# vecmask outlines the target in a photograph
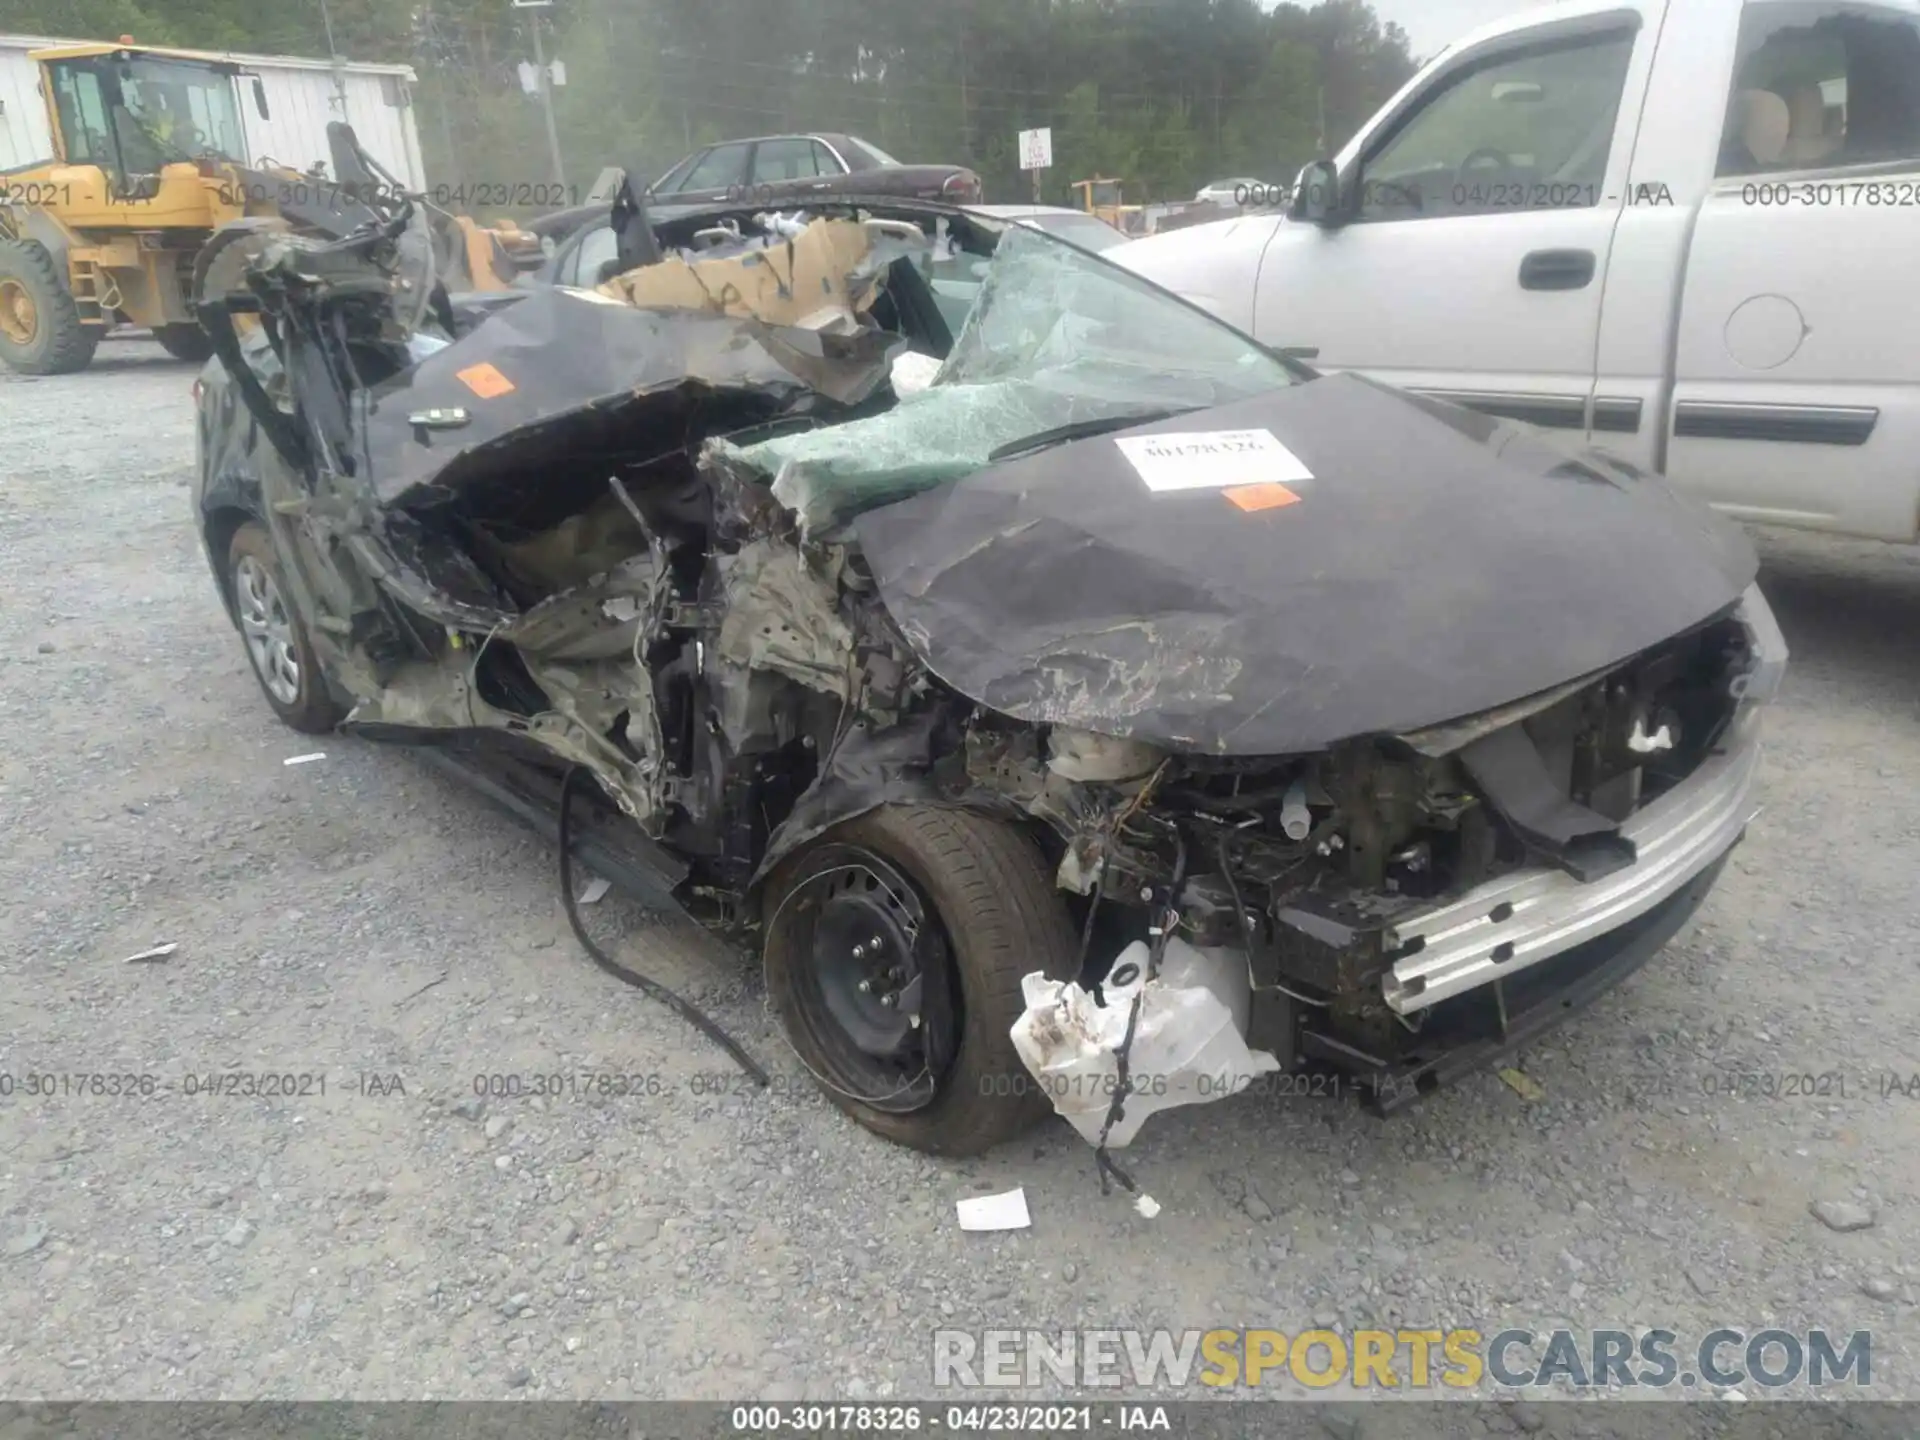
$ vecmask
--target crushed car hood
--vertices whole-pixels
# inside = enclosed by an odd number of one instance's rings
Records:
[[[1577,457],[1520,427],[1343,375],[1018,458],[860,516],[855,531],[893,617],[936,675],[972,699],[1012,716],[1225,756],[1312,752],[1357,735],[1406,733],[1491,709],[1609,667],[1734,606],[1758,569],[1754,551],[1738,528],[1622,462],[1593,454]],[[1311,473],[1279,487],[1150,489],[1120,439],[1265,429]]]

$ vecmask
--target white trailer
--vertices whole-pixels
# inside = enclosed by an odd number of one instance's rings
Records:
[[[237,100],[245,131],[249,163],[259,167],[270,162],[303,172],[330,158],[325,126],[332,120],[346,119],[367,151],[396,177],[417,190],[426,185],[411,94],[415,73],[410,66],[206,51],[207,57],[240,65],[258,77],[268,104],[265,118],[255,105],[250,78],[239,77]],[[50,159],[52,150],[46,107],[30,51],[86,41],[54,37],[0,34],[0,173]]]

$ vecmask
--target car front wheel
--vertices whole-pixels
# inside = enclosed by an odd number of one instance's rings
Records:
[[[800,1059],[836,1105],[877,1134],[917,1149],[949,1155],[975,1155],[1023,1132],[1049,1109],[1012,1046],[1009,1031],[1024,1008],[1021,979],[1037,969],[1058,980],[1072,977],[1077,965],[1077,936],[1043,857],[1029,836],[1005,822],[953,808],[887,805],[839,825],[780,865],[767,887],[763,943],[770,998]]]
[[[331,731],[345,714],[330,696],[303,624],[286,600],[280,569],[266,530],[255,522],[247,522],[234,535],[229,549],[228,576],[237,621],[250,664],[269,704],[284,724],[304,733],[321,734]]]

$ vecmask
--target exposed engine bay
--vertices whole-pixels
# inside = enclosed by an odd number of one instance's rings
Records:
[[[482,735],[539,763],[580,767],[674,864],[675,897],[722,924],[761,925],[769,877],[847,823],[889,805],[960,810],[1015,826],[1037,845],[1080,945],[1075,982],[1096,996],[1129,945],[1231,952],[1245,972],[1247,1042],[1279,1057],[1415,1086],[1449,1050],[1508,1032],[1499,980],[1428,1002],[1398,967],[1434,942],[1402,932],[1422,915],[1521,876],[1600,886],[1646,862],[1630,827],[1740,744],[1785,661],[1742,538],[1622,465],[1570,458],[1527,434],[1347,377],[1318,379],[1089,254],[942,207],[847,204],[790,215],[726,212],[649,229],[646,258],[591,292],[544,290],[471,316],[422,273],[402,215],[344,245],[275,241],[207,319],[232,386],[203,428],[209,516],[227,507],[265,517],[328,677],[353,705],[345,729],[420,745]],[[1204,485],[1171,494],[1140,485],[1109,436],[1261,427],[1312,465],[1298,505],[1259,514]],[[1450,476],[1498,485],[1601,558],[1588,566],[1486,538],[1451,562],[1478,578],[1410,582],[1394,518]],[[931,1019],[965,1001],[926,966],[899,963],[860,980],[868,1038],[925,1074],[951,1061]],[[942,306],[941,274],[956,261],[987,271],[960,324]],[[1447,555],[1446,537],[1413,521],[1423,555]],[[1425,478],[1386,448],[1424,450]],[[1360,432],[1348,474],[1331,453]]]

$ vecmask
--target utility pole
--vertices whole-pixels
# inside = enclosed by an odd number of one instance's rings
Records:
[[[541,16],[537,13],[529,18],[537,79],[537,93],[542,107],[553,178],[556,183],[564,188],[565,176],[552,100],[552,77],[546,60],[541,32]],[[538,11],[551,9],[554,0],[514,0],[514,8]]]
[[[338,53],[328,7],[327,0],[319,0],[327,42],[334,88],[333,106],[338,110],[343,121],[348,119],[346,92],[344,82],[343,57]]]
[[[552,79],[545,57],[541,36],[541,17],[536,14],[532,20],[534,54],[538,75],[540,96],[554,180],[561,186],[565,186],[565,176],[552,100]]]

